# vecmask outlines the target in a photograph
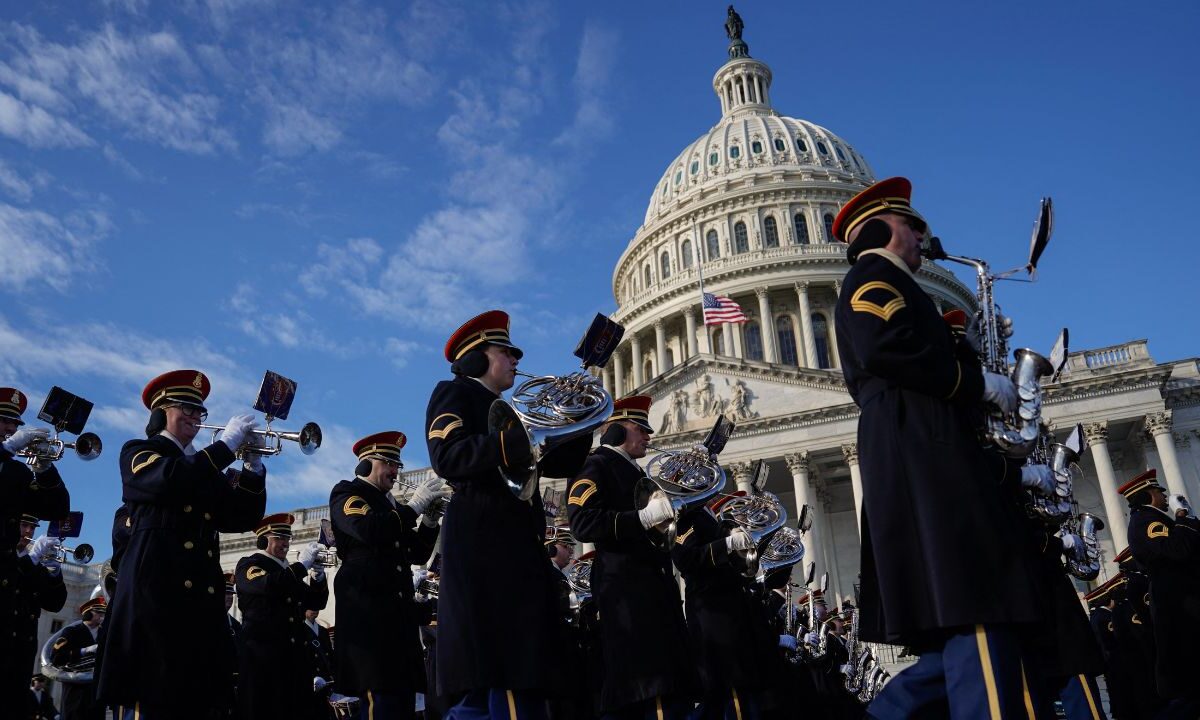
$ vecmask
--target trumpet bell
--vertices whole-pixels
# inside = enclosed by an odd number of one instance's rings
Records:
[[[306,455],[312,455],[321,447],[323,436],[322,431],[318,424],[314,422],[309,422],[304,425],[297,435],[297,439],[301,452]]]
[[[85,565],[90,563],[95,556],[95,552],[92,545],[84,543],[79,545],[78,547],[71,551],[72,556],[77,563]]]
[[[80,459],[84,461],[90,461],[96,459],[102,453],[103,445],[99,436],[94,433],[86,432],[78,436],[73,444],[75,451]]]

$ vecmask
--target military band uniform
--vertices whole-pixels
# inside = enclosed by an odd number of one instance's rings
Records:
[[[22,717],[28,720],[58,720],[59,716],[58,710],[54,704],[51,692],[43,687],[39,692],[31,688],[27,690],[28,697],[26,712]]]
[[[34,663],[40,649],[37,642],[39,620],[42,611],[57,612],[62,609],[67,598],[67,590],[58,564],[47,566],[33,562],[27,553],[17,558],[12,605],[13,641],[5,653],[23,661],[26,676]],[[15,699],[19,694],[6,696]]]
[[[254,529],[266,509],[265,472],[225,471],[235,460],[235,453],[221,440],[189,455],[175,438],[162,432],[147,438],[130,440],[122,448],[119,460],[123,492],[130,519],[130,536],[121,560],[117,592],[107,615],[103,660],[98,669],[98,696],[102,701],[142,720],[209,718],[233,706],[233,690],[227,662],[233,651],[223,600],[224,577],[220,564],[219,532],[246,532]],[[207,379],[197,372],[196,403],[207,397]]]
[[[669,553],[656,548],[643,526],[635,502],[635,488],[646,471],[617,448],[602,445],[593,452],[570,485],[568,495],[568,521],[577,540],[594,543],[596,548],[591,575],[591,588],[603,630],[600,639],[605,669],[600,705],[602,715],[615,718],[670,717],[684,706],[689,710],[697,682],[693,662],[682,655],[688,646],[688,635]]]
[[[408,697],[408,706],[413,707],[415,693],[425,690],[423,658],[418,628],[430,619],[415,605],[411,566],[429,560],[439,529],[420,522],[414,508],[397,503],[377,487],[359,478],[338,482],[330,494],[330,515],[341,565],[335,579],[337,643],[337,693],[360,697],[365,708],[372,700],[367,693]]]
[[[1149,591],[1149,584],[1144,577],[1139,578],[1127,573],[1120,584],[1114,586],[1113,629],[1116,652],[1122,661],[1117,666],[1124,670],[1124,685],[1129,689],[1128,706],[1132,713],[1127,716],[1143,720],[1150,720],[1158,717],[1164,705],[1156,690],[1154,624],[1149,608],[1142,603],[1142,599]]]
[[[17,545],[21,538],[20,526],[22,514],[45,520],[58,520],[66,517],[70,510],[69,493],[54,465],[50,463],[36,473],[8,449],[0,444],[0,637],[9,638],[21,637],[25,623],[20,620],[29,613],[24,601],[18,599],[17,590],[21,587],[23,575],[19,568]],[[11,650],[0,653],[0,698],[23,698],[28,690],[33,656]],[[27,396],[13,388],[0,388],[0,416],[23,424],[20,418],[27,404]]]
[[[1200,693],[1195,682],[1200,672],[1196,651],[1200,638],[1200,529],[1200,521],[1190,516],[1178,517],[1149,505],[1136,505],[1131,508],[1127,539],[1133,556],[1149,575],[1149,592],[1156,650],[1155,666],[1158,694],[1166,699],[1188,702],[1195,710],[1200,711]]]
[[[934,303],[917,282],[907,262],[881,246],[858,253],[851,244],[852,266],[846,276],[836,309],[837,340],[846,386],[861,411],[857,435],[862,479],[860,639],[914,646],[923,653],[920,662],[893,678],[872,705],[871,712],[880,717],[905,717],[922,703],[949,701],[954,717],[985,717],[1024,711],[1020,661],[1013,625],[1039,619],[1026,558],[1004,541],[1021,533],[1020,510],[1006,497],[1006,463],[981,448],[977,431],[985,378],[974,356],[960,350]],[[846,204],[835,223],[835,236],[845,241],[848,226],[885,212],[924,222],[908,202],[912,186],[901,177],[879,182]]]
[[[778,679],[778,636],[763,616],[761,600],[752,590],[753,581],[745,576],[746,565],[742,556],[729,550],[727,543],[728,533],[706,507],[702,505],[683,514],[678,523],[676,543],[670,554],[685,582],[685,608],[691,661],[696,665],[703,693],[700,707],[692,717],[705,720],[726,717],[758,718],[766,709],[765,693]]]
[[[90,648],[94,651],[97,641],[97,632],[90,629],[81,621],[66,626],[51,649],[51,663],[59,667],[79,662],[84,655],[85,649]],[[81,683],[63,682],[62,720],[103,720],[106,714],[105,707],[96,703],[94,682]]]
[[[306,609],[323,609],[328,599],[328,584],[323,574],[317,579],[299,562],[291,564],[260,551],[239,560],[234,573],[243,623],[237,700],[241,720],[265,720],[272,717],[289,718],[308,717],[312,707],[314,669],[309,630],[304,623]]]

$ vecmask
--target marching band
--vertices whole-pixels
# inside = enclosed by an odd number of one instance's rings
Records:
[[[804,555],[807,512],[792,522],[761,479],[730,493],[718,456],[734,427],[722,417],[705,443],[677,451],[652,447],[649,396],[609,397],[588,373],[533,378],[513,392],[523,351],[512,341],[508,314],[496,309],[470,319],[450,335],[444,351],[452,376],[432,389],[424,429],[433,475],[398,494],[406,433],[384,430],[356,441],[351,478],[331,482],[328,531],[292,552],[293,515],[266,515],[266,463],[286,439],[310,452],[320,445],[320,429],[310,423],[299,434],[271,430],[271,420],[286,418],[295,384],[270,372],[256,408],[267,415],[263,429],[251,414],[206,427],[210,379],[200,370],[173,370],[148,381],[141,398],[150,414],[144,438],[129,439],[118,454],[123,502],[114,515],[112,573],[73,623],[36,648],[37,617],[64,606],[62,531],[33,538],[41,522],[68,518],[71,498],[54,462],[68,445],[94,457],[101,449],[96,436],[63,444],[57,431],[24,427],[26,395],[0,387],[0,491],[5,549],[0,555],[0,638],[0,675],[8,717],[59,718],[45,686],[48,677],[67,686],[61,717],[160,720],[302,718],[586,719],[927,718],[1105,718],[1097,677],[1104,675],[1112,718],[1199,718],[1200,523],[1183,496],[1167,496],[1151,469],[1120,488],[1132,517],[1117,575],[1086,594],[1086,613],[1069,577],[1092,583],[1099,570],[1098,519],[1079,513],[1070,491],[1070,466],[1083,448],[1055,441],[1040,419],[1040,379],[1054,373],[1053,362],[1024,350],[1009,367],[1005,339],[1012,329],[995,309],[987,263],[947,255],[912,202],[910,181],[895,177],[870,186],[843,207],[832,227],[852,263],[837,304],[837,341],[847,388],[861,411],[858,428],[862,481],[860,590],[855,602],[834,606]],[[969,263],[980,272],[980,315],[942,314],[913,278],[924,257]],[[585,367],[604,367],[617,326],[602,318],[580,345]],[[226,575],[219,562],[219,533],[253,533],[258,547]],[[565,480],[565,518],[546,506],[537,489],[541,477]],[[892,678],[873,648],[891,644],[918,658]],[[336,633],[315,621],[330,593],[326,572],[335,567]],[[1047,202],[1030,268],[1050,233]],[[207,446],[193,444],[201,430],[216,430]],[[236,593],[242,619],[229,614]]]

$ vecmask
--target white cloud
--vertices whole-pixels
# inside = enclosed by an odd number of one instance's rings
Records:
[[[24,178],[11,166],[0,157],[0,187],[11,196],[20,201],[27,202],[32,198],[34,188],[32,184]]]
[[[61,292],[66,291],[78,276],[88,277],[103,266],[95,251],[95,245],[110,233],[112,225],[106,213],[96,210],[75,212],[61,219],[40,210],[19,208],[0,202],[0,255],[4,260],[4,271],[0,276],[0,288],[19,290],[42,281]]]
[[[284,156],[293,156],[312,151],[325,151],[337,145],[343,134],[331,120],[314,115],[307,108],[297,105],[286,105],[274,103],[267,103],[267,118],[263,133],[263,142],[273,151]]]
[[[582,146],[608,136],[613,130],[613,120],[606,108],[603,95],[607,89],[619,43],[617,33],[590,22],[586,27],[581,41],[573,83],[577,97],[577,107],[573,123],[556,139],[557,143],[575,146]]]
[[[35,148],[54,147],[76,147],[94,144],[89,136],[70,122],[52,115],[42,108],[28,104],[0,90],[0,133]]]

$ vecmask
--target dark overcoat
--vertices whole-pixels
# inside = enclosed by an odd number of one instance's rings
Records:
[[[459,376],[452,380],[439,382],[431,395],[426,420],[428,450],[432,469],[452,486],[454,493],[442,522],[437,669],[438,693],[449,698],[470,690],[490,688],[554,692],[569,671],[548,648],[553,648],[563,632],[556,587],[546,571],[547,555],[543,544],[546,520],[541,498],[536,494],[529,502],[519,500],[508,488],[498,468],[527,466],[531,454],[522,429],[488,433],[487,411],[497,396],[476,380]],[[577,470],[591,439],[586,436],[544,457],[540,465],[546,477],[569,477]]]
[[[862,480],[860,639],[917,646],[940,642],[943,628],[1037,621],[1038,613],[1026,556],[1012,548],[1012,539],[1022,532],[1020,509],[1006,497],[1004,460],[984,450],[977,435],[977,416],[983,383],[980,366],[957,346],[935,305],[910,274],[880,254],[864,254],[846,275],[836,310],[838,346],[847,388],[861,410],[857,440]]]
[[[237,706],[242,720],[257,720],[275,717],[304,717],[312,708],[314,670],[311,652],[311,632],[304,622],[305,609],[320,610],[327,604],[328,584],[324,577],[319,580],[312,579],[301,562],[287,564],[261,550],[238,561],[234,574],[242,620]]]
[[[600,707],[606,712],[660,695],[689,696],[695,692],[697,682],[693,658],[687,657],[688,637],[679,590],[672,568],[670,554],[656,548],[642,525],[635,504],[635,489],[645,470],[610,447],[601,446],[593,452],[570,485],[568,493],[568,516],[572,533],[581,541],[594,543],[596,548],[591,574],[591,587],[602,627],[600,639],[605,668]]]
[[[371,484],[357,478],[335,484],[330,496],[330,515],[341,565],[335,577],[337,645],[337,692],[364,698],[368,689],[378,693],[421,692],[424,688],[424,669],[419,630],[419,614],[415,603],[411,565],[425,562],[432,552],[439,529],[418,522],[417,514],[406,504],[393,505],[386,495]]]
[[[0,446],[0,637],[11,638],[19,636],[18,622],[21,608],[16,599],[22,578],[18,567],[17,544],[20,538],[20,516],[25,513],[45,520],[65,519],[70,510],[69,494],[56,468],[52,465],[36,476],[22,460]],[[32,656],[10,650],[0,653],[0,698],[23,698],[28,691],[33,660]]]
[[[1103,657],[1087,614],[1080,603],[1076,591],[1065,570],[1062,541],[1040,522],[1030,517],[1027,521],[1027,549],[1044,610],[1041,622],[1029,627],[1025,635],[1026,654],[1030,670],[1041,677],[1058,682],[1079,674],[1094,676],[1101,674],[1104,669]]]
[[[767,689],[776,679],[778,638],[763,612],[761,599],[752,589],[753,580],[745,576],[742,556],[727,551],[727,532],[705,507],[701,506],[683,514],[679,521],[677,539],[671,555],[685,582],[685,611],[690,639],[691,659],[697,666],[706,696],[722,692],[726,698],[730,690],[749,691]]]
[[[117,590],[106,619],[104,658],[99,664],[99,696],[105,703],[132,706],[138,702],[169,708],[228,708],[232,706],[232,675],[227,663],[234,654],[224,606],[224,576],[220,563],[219,532],[246,532],[254,529],[266,509],[265,476],[244,470],[227,475],[222,471],[234,461],[234,453],[220,440],[189,456],[169,437],[162,435],[126,442],[119,458],[124,498],[132,524],[121,562]]]
[[[42,610],[57,612],[63,608],[67,597],[67,591],[60,569],[52,570],[32,562],[28,556],[21,556],[17,562],[17,590],[13,599],[13,642],[9,652],[23,663],[27,676],[29,668],[34,666],[41,649],[37,643],[38,625]]]
[[[1131,508],[1128,541],[1133,557],[1150,575],[1150,609],[1154,621],[1156,653],[1156,677],[1159,694],[1167,698],[1175,698],[1194,693],[1195,680],[1200,673],[1200,660],[1196,652],[1200,637],[1200,521],[1190,517],[1176,518],[1171,514],[1143,504]]]
[[[96,703],[94,682],[87,683],[63,683],[62,708],[62,715],[69,720],[105,720],[105,709]],[[51,649],[51,661],[56,667],[81,661],[83,649],[97,644],[97,639],[82,621],[67,625]]]

